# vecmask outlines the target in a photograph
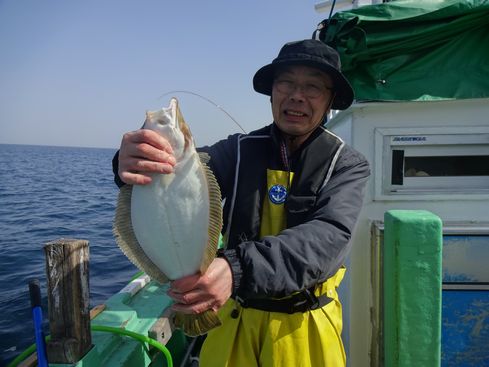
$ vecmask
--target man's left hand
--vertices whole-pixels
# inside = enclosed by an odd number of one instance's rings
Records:
[[[230,267],[227,261],[221,258],[215,258],[204,274],[198,274],[187,276],[171,282],[171,285],[168,294],[175,302],[172,307],[174,311],[190,314],[194,314],[201,313],[210,309],[216,311],[228,300],[232,292],[232,275]]]

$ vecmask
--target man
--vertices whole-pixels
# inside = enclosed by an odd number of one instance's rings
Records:
[[[223,232],[226,248],[220,252],[205,274],[195,274],[172,282],[169,294],[175,301],[173,309],[188,313],[199,313],[209,309],[217,310],[224,325],[209,332],[201,350],[201,366],[345,366],[346,360],[341,337],[342,322],[341,307],[336,291],[345,271],[342,265],[348,253],[350,240],[362,202],[365,185],[369,175],[369,168],[365,158],[323,127],[322,123],[330,109],[347,109],[353,101],[353,89],[341,73],[339,57],[335,50],[316,40],[305,40],[285,44],[274,61],[257,71],[253,80],[254,90],[271,97],[273,124],[248,134],[238,134],[200,150],[210,153],[210,166],[218,180],[225,203]],[[118,184],[147,184],[150,180],[147,174],[153,172],[170,173],[175,162],[168,141],[150,131],[139,130],[124,135],[118,159],[114,160]]]

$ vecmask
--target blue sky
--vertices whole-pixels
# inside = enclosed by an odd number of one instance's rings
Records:
[[[0,143],[98,147],[118,148],[123,133],[141,127],[146,110],[167,106],[170,95],[160,96],[174,90],[187,90],[212,100],[228,112],[249,132],[271,122],[269,98],[253,91],[251,80],[256,70],[272,60],[285,42],[311,37],[316,25],[328,14],[315,12],[313,0],[192,1],[134,0],[102,1],[82,0],[0,0]],[[240,130],[225,113],[211,104],[193,95],[177,93],[183,114],[192,129],[197,145],[208,144]]]

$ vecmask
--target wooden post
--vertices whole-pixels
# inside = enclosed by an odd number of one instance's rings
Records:
[[[88,352],[91,347],[89,298],[89,252],[88,241],[72,239],[60,239],[46,244],[44,248],[46,256],[46,265],[48,292],[49,322],[51,339],[47,344],[48,362],[68,364],[77,362]]]

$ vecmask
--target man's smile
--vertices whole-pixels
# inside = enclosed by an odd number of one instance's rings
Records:
[[[303,112],[294,110],[286,109],[285,111],[284,109],[284,114],[290,116],[303,117],[307,116],[307,114]]]

